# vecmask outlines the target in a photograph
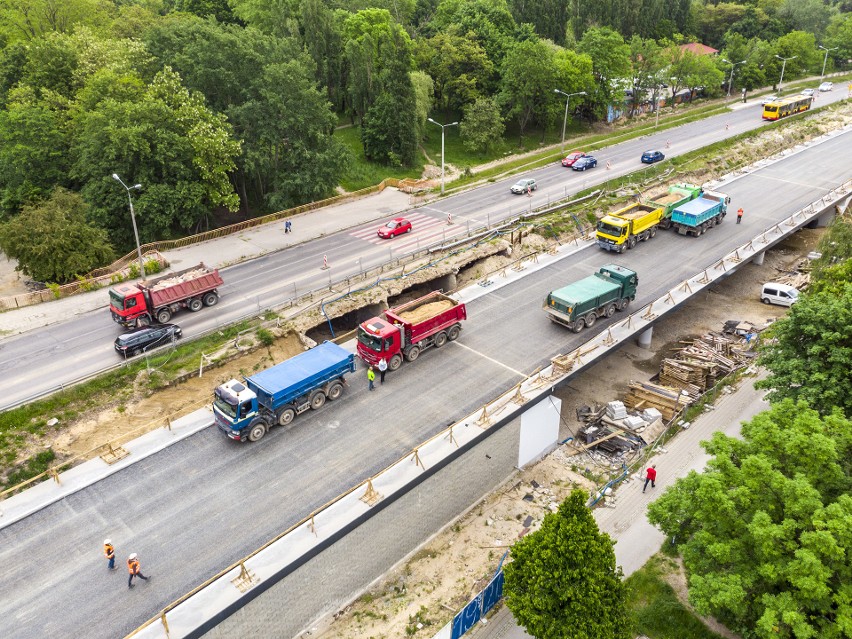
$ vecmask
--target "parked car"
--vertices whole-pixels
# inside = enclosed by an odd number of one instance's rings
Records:
[[[770,95],[762,98],[760,102],[761,105],[765,105],[769,103],[777,101],[779,99],[777,95]]]
[[[833,87],[833,82],[828,81],[821,83],[819,86],[819,91],[822,92],[827,92],[832,91]]]
[[[144,327],[118,336],[114,343],[115,350],[125,357],[130,357],[170,343],[182,336],[182,331],[180,327],[174,324],[164,324],[155,326]]]
[[[790,307],[798,300],[799,292],[796,288],[788,284],[774,283],[765,283],[761,292],[761,301],[765,304],[772,304]]]
[[[404,218],[396,218],[379,228],[377,233],[378,237],[385,239],[391,238],[401,234],[412,232],[412,225],[410,221]]]
[[[579,159],[571,166],[572,170],[579,171],[584,171],[589,168],[593,168],[597,166],[597,160],[592,156],[587,155]]]
[[[813,96],[815,93],[815,89],[811,88],[806,88],[801,91],[801,94],[807,96]]]
[[[575,162],[581,158],[587,157],[585,153],[580,151],[574,151],[561,160],[562,166],[567,167],[571,167]]]
[[[514,194],[522,194],[533,191],[537,189],[537,187],[535,179],[522,179],[517,182],[511,187],[511,192]]]
[[[661,161],[665,159],[665,155],[660,151],[645,151],[640,158],[642,163],[650,164]]]

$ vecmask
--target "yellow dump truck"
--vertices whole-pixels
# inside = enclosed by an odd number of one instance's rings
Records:
[[[665,211],[664,207],[654,204],[634,203],[607,215],[598,222],[596,234],[597,243],[601,248],[622,253],[627,249],[632,249],[638,241],[646,240],[654,236]]]

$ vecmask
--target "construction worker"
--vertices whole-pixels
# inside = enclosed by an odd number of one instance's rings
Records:
[[[367,374],[369,390],[372,391],[374,390],[374,386],[375,374],[374,370],[371,365],[368,369]]]
[[[104,554],[108,561],[108,570],[116,570],[115,561],[115,550],[110,539],[104,539]]]
[[[737,224],[740,224],[743,216],[744,212],[742,208],[739,208],[737,212]]]
[[[141,573],[140,564],[136,552],[129,555],[127,562],[129,575],[128,584],[129,589],[134,587],[133,581],[134,577],[138,577],[144,580],[148,580],[148,578]]]

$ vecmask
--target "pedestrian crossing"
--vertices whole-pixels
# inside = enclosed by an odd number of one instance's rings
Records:
[[[418,248],[427,246],[445,238],[450,238],[464,231],[465,227],[456,224],[448,225],[446,218],[435,217],[416,212],[399,216],[412,222],[412,232],[389,239],[382,239],[377,236],[378,229],[392,218],[378,221],[374,224],[351,231],[349,235],[363,241],[382,246],[389,246],[395,251],[407,252]]]

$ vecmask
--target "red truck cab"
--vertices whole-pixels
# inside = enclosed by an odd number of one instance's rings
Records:
[[[424,349],[432,346],[439,348],[448,342],[457,339],[461,331],[461,322],[466,319],[466,306],[437,290],[418,299],[387,310],[382,317],[374,317],[360,324],[357,333],[357,348],[359,356],[368,364],[375,366],[383,358],[388,364],[388,369],[395,372],[404,360],[414,361]]]

